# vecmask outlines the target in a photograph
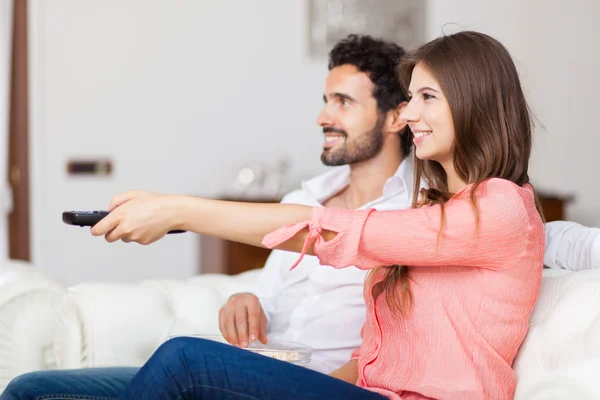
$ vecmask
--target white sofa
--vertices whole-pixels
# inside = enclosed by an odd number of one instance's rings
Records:
[[[248,290],[259,271],[255,270],[233,277],[213,274],[197,276],[186,281],[153,281],[133,285],[93,284],[80,285],[70,289],[61,308],[59,329],[55,346],[58,366],[62,368],[94,367],[124,365],[142,365],[157,347],[172,334],[218,333],[217,311],[231,294]],[[518,383],[516,399],[538,400],[561,399],[600,399],[600,380],[594,374],[600,374],[600,270],[569,272],[562,270],[545,270],[540,297],[531,319],[531,328],[515,362]]]
[[[142,365],[160,344],[167,340],[169,335],[199,333],[218,333],[218,310],[232,294],[250,290],[260,270],[253,270],[234,276],[215,274],[199,275],[184,281],[149,281],[133,284],[89,283],[70,287],[63,300],[58,315],[58,327],[55,343],[56,363],[62,369],[109,366],[131,366]]]
[[[5,260],[0,263],[0,393],[12,378],[26,372],[47,369],[56,368],[53,346],[55,329],[56,315],[60,302],[66,292],[66,288],[39,269],[29,263],[15,260]]]

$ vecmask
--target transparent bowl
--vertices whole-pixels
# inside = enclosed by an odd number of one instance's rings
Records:
[[[313,349],[304,345],[292,342],[275,340],[269,339],[266,345],[257,340],[251,341],[247,347],[243,349],[265,356],[294,364],[303,366],[310,363]],[[221,335],[203,334],[185,334],[181,335],[171,336],[171,338],[185,336],[199,338],[216,341],[225,344],[229,344]]]

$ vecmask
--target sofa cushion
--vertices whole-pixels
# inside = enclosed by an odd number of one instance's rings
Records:
[[[569,272],[562,270],[544,270],[541,291],[530,321],[530,329],[513,365],[517,375],[517,387],[516,398],[531,398],[531,388],[553,376],[564,375],[564,371],[578,366],[584,363],[600,359],[600,270],[591,270],[576,272]],[[594,379],[588,385],[600,387],[600,380]]]

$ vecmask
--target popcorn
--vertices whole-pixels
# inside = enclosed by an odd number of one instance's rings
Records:
[[[293,362],[295,361],[302,362],[305,360],[295,351],[288,351],[272,350],[268,350],[248,348],[248,350],[268,357],[283,361]]]

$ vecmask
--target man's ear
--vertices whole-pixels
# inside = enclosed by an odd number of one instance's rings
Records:
[[[395,109],[389,110],[386,117],[385,128],[385,132],[388,133],[396,134],[402,131],[406,127],[406,123],[400,119],[400,116],[405,107],[407,106],[408,102],[404,101],[399,104]]]

